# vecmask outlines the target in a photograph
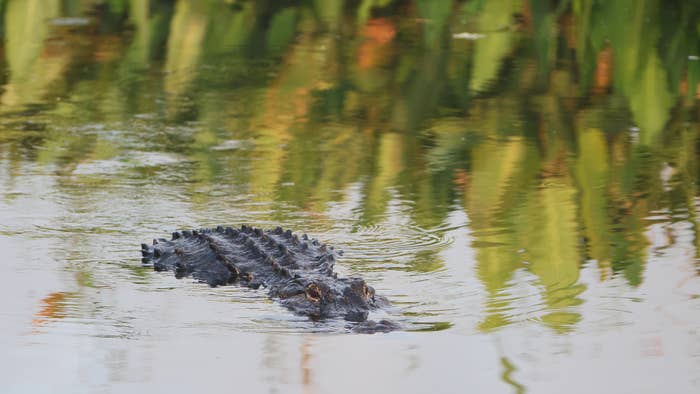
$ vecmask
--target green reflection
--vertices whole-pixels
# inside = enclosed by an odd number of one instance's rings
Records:
[[[501,375],[501,379],[508,384],[512,386],[517,394],[521,394],[526,392],[526,388],[520,383],[513,379],[512,374],[518,370],[506,357],[501,357],[500,361],[503,368],[503,372]]]
[[[42,101],[47,90],[51,84],[56,82],[68,71],[66,65],[71,56],[72,51],[59,49],[47,42],[50,28],[48,21],[60,15],[60,1],[56,0],[45,1],[39,0],[14,0],[8,2],[4,10],[4,33],[6,52],[6,60],[9,73],[9,79],[0,101],[4,107],[14,107],[26,104],[34,104]]]
[[[66,194],[82,189],[104,190],[129,180],[158,179],[157,188],[176,189],[178,197],[198,212],[222,200],[231,208],[257,210],[272,222],[301,217],[309,228],[328,228],[337,220],[330,207],[339,202],[352,206],[347,228],[382,226],[399,216],[405,225],[443,235],[451,214],[464,210],[468,218],[475,258],[475,273],[487,292],[479,330],[492,331],[519,320],[511,292],[520,273],[539,291],[530,318],[561,334],[576,330],[584,289],[579,280],[582,263],[593,260],[602,280],[621,275],[631,287],[643,284],[649,251],[649,217],[665,213],[692,223],[697,235],[696,186],[698,179],[697,94],[700,81],[698,2],[572,0],[543,2],[446,0],[405,2],[390,0],[287,2],[214,1],[11,1],[1,2],[3,43],[0,136],[0,158],[9,164],[2,183],[9,191],[17,174],[35,165],[58,176]],[[441,246],[418,248],[400,269],[427,274],[445,269]],[[139,155],[156,153],[180,158],[176,171],[144,162]],[[440,321],[429,329],[447,329],[452,323]],[[72,25],[61,17],[84,17]]]

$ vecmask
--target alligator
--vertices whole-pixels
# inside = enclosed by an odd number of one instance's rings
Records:
[[[142,244],[142,263],[152,265],[155,271],[173,271],[177,278],[190,277],[214,287],[222,285],[237,284],[254,289],[267,288],[268,296],[293,312],[317,320],[342,317],[349,322],[349,327],[353,332],[368,333],[392,331],[400,327],[395,323],[387,320],[373,321],[368,319],[369,311],[390,305],[386,298],[375,293],[374,289],[359,277],[341,278],[333,270],[334,262],[343,253],[304,234],[300,236],[280,227],[268,231],[244,225],[239,228],[218,226],[212,229],[189,230],[174,232],[171,239],[154,239],[152,245]]]

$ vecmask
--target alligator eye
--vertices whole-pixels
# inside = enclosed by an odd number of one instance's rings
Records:
[[[306,298],[308,300],[312,302],[317,303],[321,301],[321,299],[322,295],[321,290],[317,285],[312,283],[308,285],[305,292]]]
[[[365,284],[363,289],[364,291],[364,295],[369,299],[373,299],[375,295],[375,291],[372,287],[368,286]]]

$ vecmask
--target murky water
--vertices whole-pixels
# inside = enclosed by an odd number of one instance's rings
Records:
[[[51,392],[230,391],[276,393],[502,393],[692,393],[700,391],[700,315],[698,106],[700,7],[690,2],[574,2],[468,1],[363,1],[266,2],[0,0],[2,41],[0,107],[0,319],[0,392]],[[214,288],[140,266],[139,244],[178,229],[242,223],[307,232],[346,251],[336,270],[343,275],[361,275],[394,305],[372,316],[401,322],[406,330],[376,335],[350,335],[342,321],[315,322],[293,315],[258,291],[233,286]]]

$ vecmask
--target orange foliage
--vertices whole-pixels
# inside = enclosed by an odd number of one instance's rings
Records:
[[[386,45],[394,40],[396,33],[396,26],[389,19],[383,18],[377,18],[368,21],[360,33],[366,39],[358,50],[358,63],[360,68],[366,69],[371,68],[379,64]]]
[[[596,68],[594,78],[594,84],[593,89],[594,93],[605,93],[609,88],[612,82],[613,60],[613,53],[612,48],[606,47],[598,54],[596,62]]]

